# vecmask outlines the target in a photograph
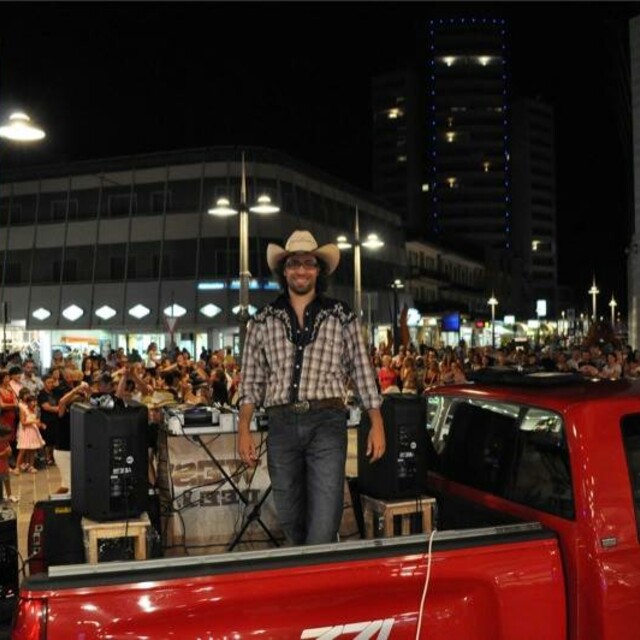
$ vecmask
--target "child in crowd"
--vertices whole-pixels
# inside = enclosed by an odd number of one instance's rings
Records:
[[[11,428],[0,424],[0,481],[3,487],[5,501],[15,503],[19,501],[19,497],[12,495],[9,468],[9,459],[11,452],[10,440],[13,432]]]
[[[37,470],[34,465],[36,451],[44,446],[45,443],[40,432],[40,428],[46,428],[39,417],[36,398],[25,388],[20,390],[19,415],[20,416],[17,440],[18,455],[16,461],[16,469],[26,472],[37,473]]]

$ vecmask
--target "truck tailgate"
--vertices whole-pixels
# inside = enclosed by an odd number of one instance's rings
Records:
[[[144,562],[60,567],[49,577],[32,577],[23,584],[14,640],[33,638],[33,616],[24,616],[30,603],[42,604],[47,640],[164,638],[191,639],[240,639],[257,637],[287,640],[306,638],[415,638],[421,598],[428,572],[430,576],[420,635],[430,640],[525,639],[565,640],[566,628],[564,581],[557,542],[552,533],[532,524],[435,533],[429,557],[427,535],[220,556],[156,560]]]

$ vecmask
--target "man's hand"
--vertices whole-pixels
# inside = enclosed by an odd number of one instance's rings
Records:
[[[250,424],[255,408],[254,404],[245,404],[240,406],[238,418],[238,433],[237,450],[240,457],[245,464],[250,467],[256,466],[258,459],[254,442],[250,430]]]
[[[256,466],[258,460],[255,445],[250,431],[241,430],[238,434],[238,440],[237,449],[241,459],[247,466],[252,467]]]
[[[372,463],[378,460],[384,455],[386,448],[386,443],[383,420],[379,409],[370,409],[368,412],[371,424],[368,436],[366,456],[369,457],[369,462]]]

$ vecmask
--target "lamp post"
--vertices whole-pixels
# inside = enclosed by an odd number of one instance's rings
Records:
[[[610,302],[608,303],[611,310],[611,326],[613,331],[615,332],[615,310],[618,304],[615,299],[613,293]]]
[[[393,303],[394,301],[393,310],[393,336],[394,354],[398,354],[400,339],[398,325],[398,289],[404,288],[404,283],[399,279],[395,279],[391,286],[393,290]]]
[[[251,207],[247,206],[246,170],[244,153],[242,153],[241,168],[240,200],[237,210],[231,207],[229,199],[225,197],[217,199],[216,206],[209,209],[207,213],[220,217],[229,217],[239,214],[239,310],[238,314],[239,328],[239,350],[241,356],[243,351],[248,321],[250,316],[249,309],[249,284],[251,276],[249,269],[249,212],[263,214],[270,214],[280,211],[279,207],[271,203],[270,197],[265,194],[259,196],[255,205]]]
[[[490,299],[486,302],[491,308],[492,337],[492,348],[495,349],[495,308],[498,304],[498,300],[496,299],[493,290]]]
[[[384,242],[374,233],[369,234],[366,240],[361,241],[360,237],[359,220],[359,211],[357,205],[355,209],[354,230],[354,235],[353,246],[348,240],[347,236],[343,235],[337,237],[337,245],[340,250],[347,250],[353,247],[354,251],[354,293],[353,308],[357,318],[361,320],[362,308],[361,262],[361,246],[370,249],[375,250],[384,246]]]
[[[27,143],[42,140],[46,135],[44,130],[34,124],[29,117],[23,112],[14,112],[9,117],[8,121],[0,126],[0,138],[19,143]],[[7,324],[8,305],[4,297],[4,278],[3,276],[1,309],[2,315],[2,349],[3,359],[6,358],[7,350],[6,328]],[[6,262],[6,250],[5,252],[5,264]]]
[[[592,317],[594,324],[597,320],[597,308],[596,297],[600,292],[596,285],[595,276],[594,274],[592,285],[588,292],[592,297]]]

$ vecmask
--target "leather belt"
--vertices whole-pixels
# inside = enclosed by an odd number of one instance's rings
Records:
[[[288,410],[295,414],[302,414],[316,410],[330,409],[345,410],[345,402],[340,398],[327,398],[329,399],[309,400],[305,400],[287,404],[274,406],[267,408],[270,410]]]

